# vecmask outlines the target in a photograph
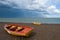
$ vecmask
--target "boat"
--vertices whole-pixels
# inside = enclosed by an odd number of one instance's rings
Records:
[[[30,35],[32,33],[33,29],[33,28],[29,26],[25,26],[18,24],[5,24],[4,27],[5,31],[12,35],[17,36],[26,36],[26,37]]]

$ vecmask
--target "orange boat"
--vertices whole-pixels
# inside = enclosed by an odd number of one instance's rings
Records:
[[[24,26],[16,24],[6,24],[4,27],[4,28],[9,34],[17,36],[29,36],[30,34],[33,30],[34,29],[28,26]]]

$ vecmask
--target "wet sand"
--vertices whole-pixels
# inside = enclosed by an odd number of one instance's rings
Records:
[[[25,25],[33,27],[34,29],[30,36],[28,37],[20,37],[9,35],[4,29],[4,25],[7,24],[12,24],[8,22],[0,22],[0,40],[60,40],[60,24],[47,24],[35,25],[31,23],[15,23],[18,24]]]

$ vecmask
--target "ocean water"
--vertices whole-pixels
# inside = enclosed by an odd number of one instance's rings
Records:
[[[0,18],[0,22],[9,22],[22,23],[27,23],[38,22],[44,24],[44,23],[49,24],[60,24],[60,18]]]
[[[12,8],[8,6],[3,5],[1,6],[0,7],[0,22],[16,22],[21,23],[19,22],[28,23],[36,22],[43,23],[50,23],[53,24],[51,23],[56,24],[60,24],[60,18],[45,18],[41,13],[39,14],[35,11],[28,10],[24,9],[18,9]],[[46,14],[48,14],[47,12]]]

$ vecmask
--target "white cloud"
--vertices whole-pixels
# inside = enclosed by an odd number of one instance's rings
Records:
[[[48,0],[43,1],[45,0],[33,0],[30,5],[27,5],[27,8],[30,9],[45,9],[48,5],[46,7],[46,5],[48,1]]]
[[[47,8],[47,9],[49,12],[50,13],[60,13],[60,10],[57,9],[56,6],[52,5]]]

